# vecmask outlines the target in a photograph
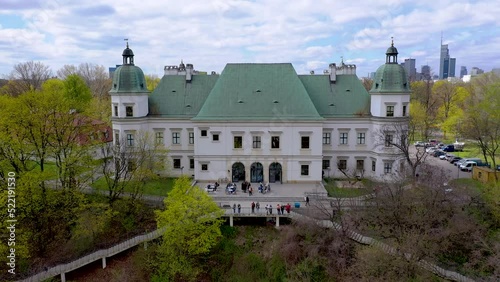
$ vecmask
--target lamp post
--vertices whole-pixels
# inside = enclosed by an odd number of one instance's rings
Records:
[[[180,170],[181,168],[181,176],[183,176],[183,170],[184,166],[181,166]]]

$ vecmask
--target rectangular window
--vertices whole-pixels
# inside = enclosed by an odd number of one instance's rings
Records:
[[[330,160],[323,160],[322,164],[322,168],[325,169],[329,169],[330,167]]]
[[[212,141],[219,141],[219,134],[213,134],[212,137]]]
[[[120,144],[120,137],[119,133],[115,133],[115,145],[119,146]]]
[[[405,105],[403,105],[402,112],[402,116],[406,116],[407,108],[407,106]]]
[[[253,136],[253,148],[256,149],[260,149],[261,147],[261,136]]]
[[[339,160],[338,164],[338,168],[339,170],[343,170],[347,169],[347,160]]]
[[[201,130],[201,136],[203,137],[207,137],[207,130]]]
[[[393,143],[393,135],[391,134],[386,134],[385,137],[385,146],[387,147],[391,147]]]
[[[180,144],[180,133],[178,132],[173,132],[172,135],[172,144]]]
[[[392,169],[392,163],[388,162],[385,162],[384,165],[384,173],[386,174],[391,173]]]
[[[208,164],[202,164],[201,167],[202,172],[203,171],[207,171],[208,169]]]
[[[306,176],[310,175],[309,174],[309,165],[301,165],[301,175]]]
[[[348,144],[348,133],[340,133],[340,138],[339,143],[342,144]]]
[[[271,139],[271,148],[274,149],[279,149],[280,147],[280,137],[278,136],[272,136]]]
[[[357,144],[361,144],[359,145],[365,144],[365,133],[361,133],[361,132],[357,134]]]
[[[118,106],[116,105],[114,105],[114,116],[117,117],[118,117]]]
[[[132,147],[130,146],[134,146],[134,135],[132,134],[127,134],[127,146]]]
[[[323,145],[327,145],[331,144],[331,133],[323,133]]]
[[[356,169],[359,171],[364,171],[364,160],[356,160]]]
[[[194,164],[194,160],[192,157],[190,160],[190,167],[189,165],[190,169],[194,169],[195,163]]]
[[[129,117],[133,117],[133,106],[126,106],[126,116]]]
[[[188,133],[189,139],[189,143],[190,145],[194,144],[194,132],[190,132]]]
[[[302,136],[301,139],[301,148],[304,149],[309,149],[310,147],[310,137],[308,136]]]
[[[376,161],[372,161],[372,171],[375,172],[376,170]]]
[[[242,136],[234,136],[234,148],[237,149],[242,148]]]
[[[393,117],[394,115],[394,106],[387,106],[386,111],[386,116],[389,117]]]
[[[181,167],[181,159],[175,158],[177,159],[173,159],[173,167],[176,169],[180,169]]]
[[[164,143],[164,137],[163,132],[156,132],[155,135],[156,144],[158,144],[163,145]]]

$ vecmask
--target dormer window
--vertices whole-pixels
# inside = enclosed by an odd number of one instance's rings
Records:
[[[388,105],[386,108],[386,116],[389,117],[393,117],[394,115],[394,106],[392,105]]]

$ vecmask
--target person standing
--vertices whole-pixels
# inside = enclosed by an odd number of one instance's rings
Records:
[[[277,207],[277,214],[280,215],[281,213],[281,207],[279,203],[278,203],[276,207]]]
[[[268,204],[265,205],[266,215],[270,214],[269,213],[269,209]]]
[[[287,213],[289,214],[290,212],[291,207],[290,203],[287,203],[286,208]]]
[[[236,204],[233,204],[233,213],[236,213]]]
[[[281,206],[281,214],[284,214],[285,206],[283,203]]]
[[[238,215],[241,211],[241,206],[239,203],[237,207],[238,207]]]
[[[307,196],[305,196],[305,206],[309,206],[309,197]]]
[[[258,202],[257,201],[256,206],[257,212],[259,212],[260,208],[260,203]]]
[[[254,213],[255,209],[255,205],[256,207],[255,202],[252,202],[251,205],[251,212]]]

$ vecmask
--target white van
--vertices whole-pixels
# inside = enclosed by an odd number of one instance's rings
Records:
[[[478,163],[482,162],[483,161],[479,158],[464,158],[459,161],[460,162],[455,163],[455,165],[460,167],[460,165],[464,164],[469,161],[472,161]]]
[[[460,169],[463,171],[468,171],[470,172],[474,166],[477,166],[477,162],[473,161],[466,161],[466,162],[461,165],[460,164]]]

